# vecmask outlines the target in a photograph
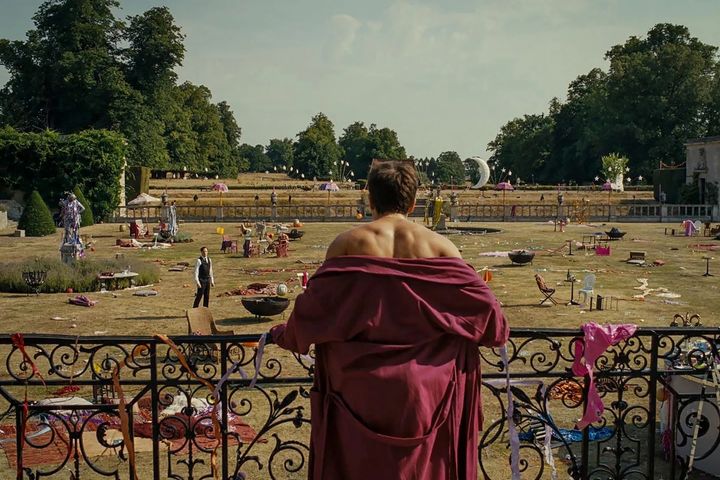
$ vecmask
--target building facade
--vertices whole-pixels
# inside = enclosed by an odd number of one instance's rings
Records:
[[[710,203],[719,204],[719,199],[718,190],[720,186],[720,136],[715,136],[689,140],[686,144],[686,173],[685,184],[697,184],[700,196],[699,203],[703,204]]]

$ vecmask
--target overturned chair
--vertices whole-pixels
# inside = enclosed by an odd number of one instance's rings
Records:
[[[559,303],[553,298],[552,298],[556,291],[554,288],[551,288],[546,285],[545,281],[541,275],[535,273],[535,278],[539,291],[544,294],[544,299],[538,304],[542,306],[545,302],[550,301],[553,305],[557,305]]]

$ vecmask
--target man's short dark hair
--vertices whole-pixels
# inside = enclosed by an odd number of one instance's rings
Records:
[[[412,161],[384,161],[374,160],[368,175],[367,185],[371,204],[375,211],[380,214],[393,213],[407,214],[410,210],[414,203],[418,185],[418,179],[415,167]]]
[[[200,248],[200,252],[203,252],[201,251],[208,249],[206,248],[208,247],[204,246]]]

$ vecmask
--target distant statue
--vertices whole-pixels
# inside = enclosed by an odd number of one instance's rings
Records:
[[[60,216],[64,230],[63,240],[63,244],[77,245],[81,244],[79,232],[81,221],[81,215],[85,209],[73,193],[68,193],[65,199],[61,199],[59,203],[60,209]]]

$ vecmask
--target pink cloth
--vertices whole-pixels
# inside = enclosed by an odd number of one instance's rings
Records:
[[[343,256],[327,260],[310,280],[306,291],[298,297],[288,322],[271,329],[271,337],[280,347],[304,354],[315,343],[316,359],[314,385],[310,393],[312,416],[311,448],[309,478],[316,480],[395,480],[404,479],[461,480],[477,478],[479,425],[481,421],[479,345],[502,346],[510,331],[497,299],[472,267],[459,258],[401,259],[360,256]]]
[[[637,325],[629,324],[612,325],[608,324],[603,326],[591,322],[583,325],[584,341],[576,341],[575,346],[575,357],[572,369],[574,375],[581,376],[587,375],[589,380],[587,407],[581,420],[577,423],[576,428],[581,430],[600,419],[604,410],[604,405],[594,382],[593,368],[596,360],[611,346],[632,337],[637,329]]]

